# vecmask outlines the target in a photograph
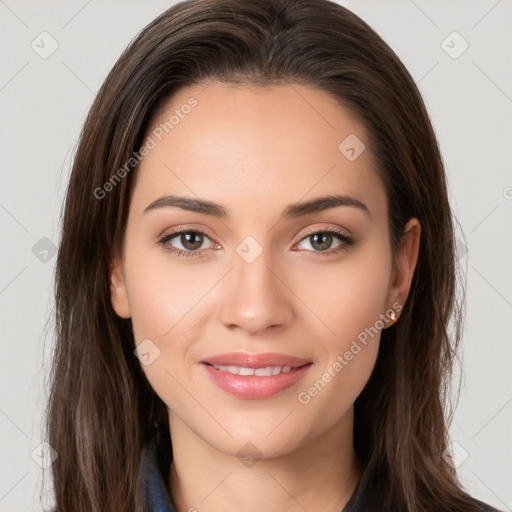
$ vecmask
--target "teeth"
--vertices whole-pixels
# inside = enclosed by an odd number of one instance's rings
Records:
[[[274,367],[259,368],[257,369],[237,366],[222,365],[218,366],[214,366],[216,369],[229,372],[236,375],[247,376],[270,376],[277,375],[281,373],[286,373],[291,371],[292,366]]]

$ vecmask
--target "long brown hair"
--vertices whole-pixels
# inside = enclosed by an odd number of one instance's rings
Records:
[[[327,0],[190,0],[171,7],[141,31],[120,57],[97,94],[81,133],[68,187],[56,273],[56,339],[47,416],[48,442],[60,454],[51,467],[57,512],[90,510],[96,512],[142,510],[138,472],[142,446],[160,431],[160,452],[171,455],[167,408],[150,386],[135,355],[131,321],[117,317],[110,302],[109,273],[110,258],[122,245],[136,165],[125,167],[143,143],[151,116],[181,87],[213,80],[242,84],[302,84],[328,93],[363,122],[370,136],[369,147],[378,161],[378,172],[387,190],[391,244],[394,253],[407,220],[416,216],[422,227],[419,256],[409,295],[398,322],[384,331],[375,369],[355,404],[354,449],[379,491],[378,500],[384,511],[480,511],[462,487],[453,468],[443,456],[448,444],[450,377],[462,330],[463,299],[458,299],[454,228],[443,164],[431,123],[416,84],[396,55],[367,24],[342,6]],[[117,174],[114,186],[104,187]]]

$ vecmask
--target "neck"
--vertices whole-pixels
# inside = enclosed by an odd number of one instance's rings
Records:
[[[250,462],[241,459],[236,455],[219,450],[199,437],[174,415],[170,413],[170,428],[172,433],[173,457],[169,473],[169,487],[177,512],[199,511],[204,512],[221,512],[274,510],[287,511],[320,510],[341,511],[354,492],[361,475],[362,469],[353,447],[353,407],[337,424],[317,438],[303,443],[294,450],[277,457],[254,459]]]

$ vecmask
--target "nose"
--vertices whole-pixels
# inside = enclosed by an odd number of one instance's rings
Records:
[[[264,333],[268,330],[289,325],[293,318],[294,312],[292,300],[293,296],[292,292],[288,289],[285,276],[277,270],[272,267],[270,250],[264,250],[256,260],[249,263],[237,254],[234,255],[234,267],[225,280],[222,292],[223,296],[220,311],[220,319],[225,326],[232,330],[239,329],[252,335]]]

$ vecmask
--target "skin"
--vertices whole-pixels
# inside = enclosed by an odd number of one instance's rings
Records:
[[[153,119],[151,130],[193,96],[199,104],[143,158],[133,192],[122,253],[112,260],[111,293],[113,307],[119,316],[132,319],[136,345],[148,338],[160,349],[160,356],[143,368],[154,390],[168,407],[174,454],[169,474],[169,487],[178,511],[262,511],[341,510],[354,491],[362,470],[353,448],[353,405],[372,373],[378,352],[381,331],[305,405],[298,401],[298,394],[312,386],[360,334],[396,303],[405,304],[418,256],[420,226],[416,218],[408,221],[396,258],[391,257],[386,190],[375,172],[376,161],[368,148],[352,162],[337,149],[349,133],[367,141],[364,126],[327,94],[301,85],[283,85],[261,89],[250,85],[232,86],[215,82],[181,89]],[[251,353],[274,352],[304,358],[314,363],[303,381],[273,397],[256,401],[228,395],[211,382],[200,362],[208,356],[235,351]],[[366,204],[369,214],[355,207],[341,206],[289,220],[280,219],[287,205],[333,194],[348,195]],[[229,217],[221,219],[169,206],[143,212],[155,200],[170,193],[217,202],[228,211]],[[205,232],[199,250],[204,256],[179,257],[156,242],[173,227]],[[354,238],[354,245],[332,254],[342,243],[334,236],[324,251],[306,232],[309,228],[321,231],[336,229]],[[262,249],[261,255],[250,264],[235,251],[247,235],[253,237]],[[236,456],[247,443],[252,443],[261,456],[250,465]],[[166,245],[191,252],[183,237],[178,235]]]

